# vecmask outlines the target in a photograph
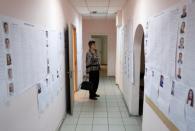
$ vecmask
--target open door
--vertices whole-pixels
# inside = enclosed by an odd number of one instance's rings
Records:
[[[71,114],[73,113],[74,103],[74,92],[77,91],[77,60],[76,37],[76,28],[75,28],[71,25],[70,25],[66,28],[65,33],[65,57],[66,71],[65,69],[66,75],[66,107],[67,113]]]
[[[65,68],[65,72],[66,78],[65,76],[66,80],[66,112],[70,114],[72,113],[72,105],[71,105],[72,103],[71,100],[72,102],[71,97],[71,87],[70,82],[71,84],[70,80],[71,82],[70,78],[71,79],[70,73],[70,69],[69,65],[70,67],[69,54],[69,27],[67,26],[65,30],[65,66],[66,64]]]

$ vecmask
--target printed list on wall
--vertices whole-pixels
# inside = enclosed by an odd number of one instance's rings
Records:
[[[13,97],[21,94],[30,88],[37,88],[37,100],[38,110],[42,113],[59,93],[60,89],[60,82],[62,73],[63,55],[62,51],[64,44],[63,45],[64,39],[62,33],[59,31],[54,30],[50,31],[46,28],[34,25],[24,21],[19,20],[9,17],[1,16],[0,19],[0,81],[0,103],[3,103]]]
[[[151,99],[158,107],[176,126],[179,130],[184,131],[195,131],[195,107],[194,102],[195,80],[194,74],[195,74],[195,47],[194,43],[195,39],[194,35],[195,33],[195,1],[189,1],[189,3],[185,3],[180,7],[176,9],[170,9],[156,16],[151,18],[147,23],[147,37],[145,38],[146,70],[145,68],[146,95],[150,97]]]

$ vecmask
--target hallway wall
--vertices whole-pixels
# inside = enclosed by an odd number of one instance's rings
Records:
[[[115,62],[116,48],[116,35],[115,20],[113,19],[83,19],[83,61],[84,73],[86,73],[85,65],[86,53],[88,50],[88,42],[91,38],[90,39],[91,35],[107,35],[108,37],[108,57],[107,55],[108,61],[108,73],[107,71],[108,76],[115,76],[115,66],[116,60]]]
[[[130,32],[131,36],[130,36],[131,41],[130,46],[133,46],[134,38],[136,29],[140,23],[143,27],[145,27],[146,21],[148,18],[153,16],[168,8],[176,5],[179,4],[185,0],[157,0],[159,1],[153,0],[129,0],[124,6],[122,10],[121,9],[122,15],[122,24],[121,26],[117,28],[118,37],[117,50],[121,50],[118,52],[125,52],[124,47],[122,40],[123,39],[121,35],[123,35],[121,31],[125,25],[126,26],[130,21],[132,28]],[[156,114],[149,105],[145,102],[144,101],[144,105],[143,126],[143,131],[156,131],[154,130],[163,131],[168,131],[168,129],[164,124],[158,117]],[[138,82],[136,79],[133,84],[131,81],[131,78],[125,79],[127,78],[123,78],[123,75],[116,75],[118,76],[117,81],[122,91],[127,103],[129,110],[131,114],[136,114],[136,110],[133,110],[132,106],[133,107],[137,103],[131,103],[131,100],[135,97],[133,93],[132,93],[134,89],[138,88],[140,88],[135,86]],[[120,70],[121,65],[116,68],[116,74],[119,74],[124,72]],[[121,58],[124,59],[124,53],[121,54]],[[121,63],[121,59],[118,59],[117,63]],[[140,72],[135,72],[133,73],[137,74]]]
[[[42,113],[38,113],[37,100],[37,88],[31,88],[18,96],[14,96],[5,103],[0,105],[0,130],[5,131],[55,131],[58,127],[64,116],[66,107],[65,106],[66,102],[65,101],[65,80],[62,76],[60,84],[63,89],[49,107]],[[71,23],[77,28],[77,32],[78,66],[78,72],[79,72],[78,76],[80,81],[82,81],[82,39],[82,17],[72,8],[71,4],[69,4],[68,0],[0,0],[0,13],[1,15],[13,17],[22,20],[27,21],[31,23],[52,29],[64,31],[65,25]],[[63,67],[62,71],[65,72]],[[61,75],[65,76],[64,73]]]

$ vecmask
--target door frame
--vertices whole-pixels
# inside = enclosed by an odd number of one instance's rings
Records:
[[[132,115],[139,115],[139,101],[140,93],[139,95],[140,89],[140,75],[141,53],[141,47],[142,43],[144,44],[143,42],[144,30],[143,26],[140,24],[139,24],[136,29],[134,37],[133,51],[134,69],[133,74],[134,72],[133,78],[134,76],[134,88],[132,88],[131,108],[132,109],[131,112]]]
[[[74,88],[74,92],[77,92],[78,90],[78,72],[77,57],[77,36],[76,27],[72,25],[72,47],[73,53],[72,51],[73,57],[73,79],[74,83],[73,88]]]
[[[74,97],[75,89],[79,89],[77,87],[78,76],[77,75],[77,66],[74,65],[77,65],[77,55],[76,32],[76,28],[71,24],[70,24],[66,26],[65,33],[65,61],[66,66],[65,70],[66,84],[66,112],[70,114],[73,114],[74,104]]]

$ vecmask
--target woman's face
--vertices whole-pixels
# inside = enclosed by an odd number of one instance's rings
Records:
[[[91,45],[91,49],[94,49],[95,51],[96,47],[95,43]]]

